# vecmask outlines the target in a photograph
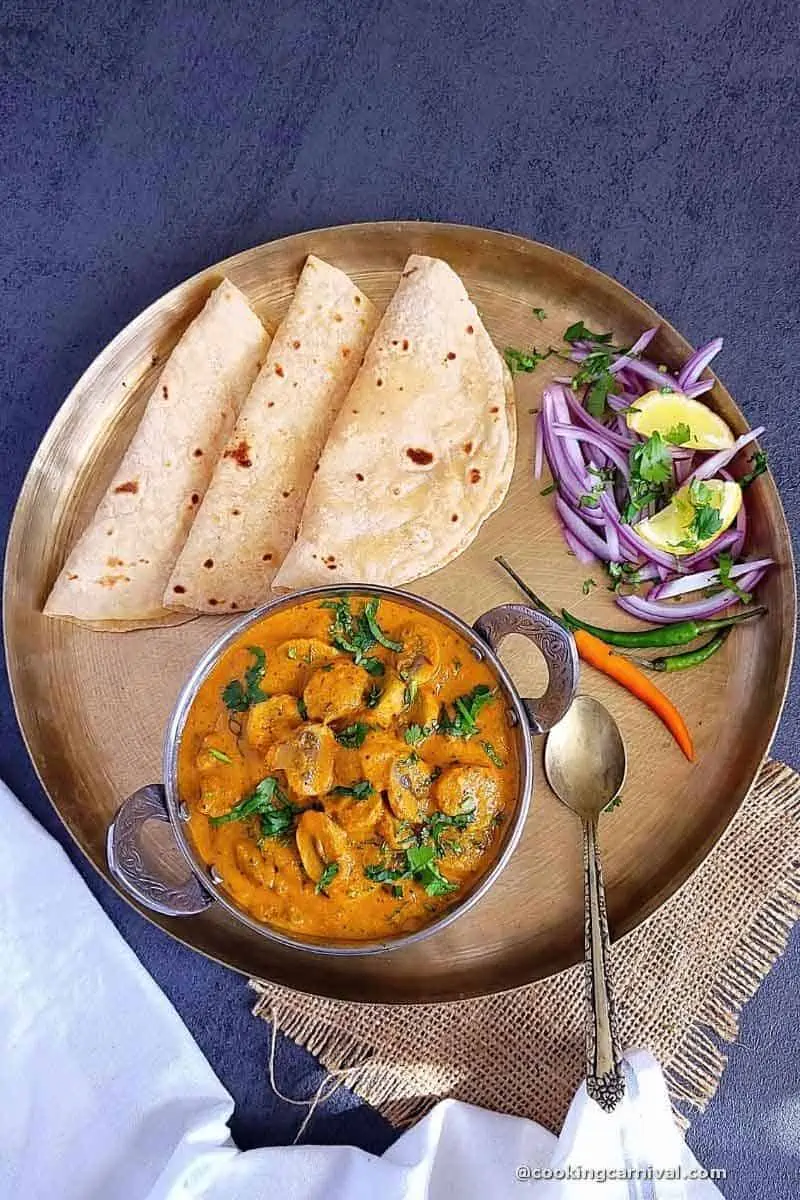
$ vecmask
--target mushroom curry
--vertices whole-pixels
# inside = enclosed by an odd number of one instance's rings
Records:
[[[493,860],[503,819],[513,810],[520,782],[515,737],[492,670],[476,658],[466,641],[446,624],[400,603],[344,593],[282,609],[248,628],[226,652],[202,684],[187,718],[180,745],[179,790],[190,814],[188,826],[199,857],[216,870],[233,901],[258,920],[295,935],[328,939],[379,939],[419,929],[456,901]]]

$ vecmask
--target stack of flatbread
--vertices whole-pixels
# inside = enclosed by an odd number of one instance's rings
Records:
[[[106,629],[128,629],[185,619],[193,613],[243,612],[267,601],[273,592],[331,583],[367,582],[398,585],[436,570],[462,552],[506,495],[514,465],[516,426],[512,381],[458,275],[443,261],[415,255],[408,260],[398,287],[379,323],[373,304],[343,272],[311,255],[304,266],[291,304],[272,341],[244,296],[227,280],[220,284],[177,344],[153,390],[136,433],[89,526],[72,549],[47,602],[44,612]]]

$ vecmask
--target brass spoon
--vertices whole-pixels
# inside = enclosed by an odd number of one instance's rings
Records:
[[[627,762],[625,746],[616,722],[604,706],[589,696],[579,695],[566,714],[553,728],[547,738],[544,761],[547,778],[554,793],[582,820],[584,839],[585,959],[587,1011],[586,1016],[586,1054],[587,1092],[604,1110],[611,1111],[618,1105],[625,1091],[608,969],[610,945],[603,880],[597,848],[597,824],[601,812],[620,793],[626,776]]]

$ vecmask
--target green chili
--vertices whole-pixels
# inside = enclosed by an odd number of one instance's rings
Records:
[[[694,649],[649,660],[631,656],[632,661],[641,667],[660,672],[672,672],[686,669],[700,665],[713,656],[722,646],[731,632],[731,625],[716,633],[706,642]]]
[[[686,620],[639,631],[612,630],[592,625],[579,619],[562,609],[564,620],[571,629],[582,629],[609,645],[633,648],[655,648],[685,645],[705,633],[728,628],[733,625],[764,614],[767,610],[761,606],[732,615],[704,620]]]

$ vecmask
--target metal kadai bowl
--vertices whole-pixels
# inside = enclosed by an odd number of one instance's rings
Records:
[[[577,656],[573,636],[553,619],[525,604],[506,604],[488,610],[471,627],[453,613],[429,601],[392,587],[338,586],[303,590],[274,600],[244,616],[215,641],[197,663],[182,688],[167,727],[163,753],[162,782],[141,787],[124,801],[107,834],[107,860],[113,877],[133,898],[146,908],[173,917],[194,915],[216,903],[225,908],[232,918],[267,939],[307,952],[336,956],[385,953],[428,938],[458,919],[483,897],[507,865],[520,837],[530,806],[534,782],[533,736],[547,732],[564,714],[573,700],[578,678]],[[484,872],[439,916],[417,931],[377,940],[338,940],[296,935],[258,921],[234,903],[218,873],[199,858],[188,833],[189,812],[181,798],[178,779],[179,752],[187,718],[200,687],[226,650],[248,629],[272,614],[315,600],[344,594],[381,597],[430,616],[462,637],[476,657],[490,666],[516,736],[516,749],[520,766],[518,792],[492,859]],[[497,655],[503,639],[514,633],[532,640],[546,661],[549,677],[545,693],[537,699],[523,698]],[[165,865],[163,857],[143,835],[144,826],[151,820],[169,823],[175,846],[175,862]],[[182,864],[181,857],[190,869],[189,876],[176,883]]]

